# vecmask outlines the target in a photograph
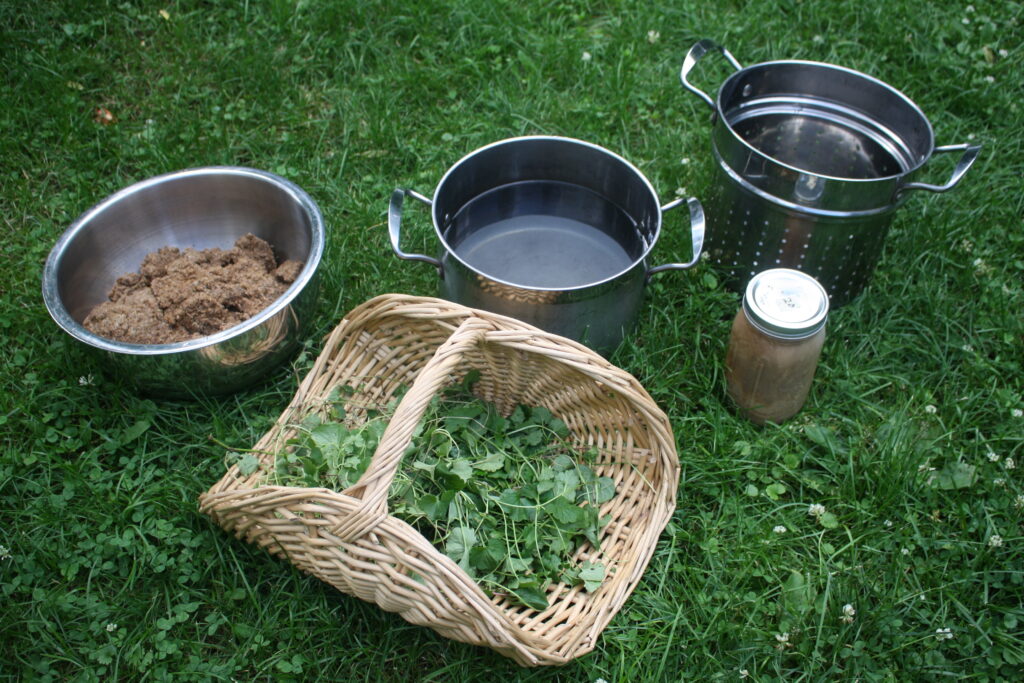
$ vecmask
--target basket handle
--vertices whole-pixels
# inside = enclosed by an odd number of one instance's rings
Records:
[[[737,71],[742,69],[741,65],[726,48],[709,39],[702,39],[693,45],[685,56],[680,73],[680,77],[683,87],[697,95],[707,103],[714,112],[716,106],[712,98],[704,92],[690,83],[688,77],[699,61],[710,51],[719,51],[725,58]]]
[[[410,189],[398,188],[392,192],[389,204],[388,217],[388,226],[391,245],[394,252],[400,259],[422,261],[435,266],[439,274],[443,279],[444,273],[442,264],[438,259],[422,254],[404,252],[400,247],[400,234],[404,197],[409,196],[428,206],[432,206],[432,201],[423,195]]]
[[[699,260],[702,253],[705,234],[705,215],[701,204],[697,199],[692,197],[687,199],[680,198],[670,202],[661,208],[662,213],[669,211],[685,203],[689,206],[692,247],[692,259],[686,263],[674,263],[666,264],[652,268],[647,271],[647,278],[657,273],[669,270],[678,270],[687,269],[695,265]]]
[[[451,335],[436,351],[431,359],[419,373],[389,423],[374,454],[371,465],[358,482],[344,493],[363,499],[360,510],[333,528],[330,532],[344,540],[356,539],[374,527],[387,515],[387,498],[392,481],[414,432],[434,396],[449,380],[451,373],[459,364],[464,353],[480,343],[492,325],[482,318],[471,316],[462,322]]]
[[[936,193],[946,192],[957,185],[976,160],[982,145],[970,145],[963,143],[936,147],[934,153],[942,153],[962,150],[963,154],[957,163],[948,181],[943,185],[936,185],[924,183],[908,183],[900,189],[900,193],[911,190],[924,190]]]

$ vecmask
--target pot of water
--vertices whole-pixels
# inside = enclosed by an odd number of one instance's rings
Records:
[[[696,198],[679,199],[662,206],[649,181],[629,161],[598,146],[571,138],[534,136],[499,141],[470,153],[448,170],[436,188],[432,199],[407,188],[393,191],[389,209],[389,230],[392,247],[399,258],[429,262],[439,270],[441,296],[451,301],[516,318],[605,352],[615,349],[635,322],[648,278],[661,271],[692,268],[701,255],[704,231],[704,213]],[[684,204],[689,207],[692,250],[690,261],[648,267],[647,258],[658,238],[664,213]],[[435,230],[441,244],[440,258],[405,252],[399,246],[404,197],[408,196],[430,207]]]

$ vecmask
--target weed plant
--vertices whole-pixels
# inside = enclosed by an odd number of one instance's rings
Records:
[[[1016,680],[1024,669],[1024,293],[1022,39],[1020,1],[896,2],[570,0],[541,2],[254,0],[247,2],[11,2],[0,2],[0,67],[3,73],[0,150],[0,327],[5,345],[0,374],[0,680],[164,680],[571,681],[756,680]],[[906,92],[931,119],[938,143],[983,142],[982,156],[958,188],[946,195],[914,194],[896,213],[881,262],[864,294],[831,316],[822,360],[808,405],[788,424],[758,428],[735,416],[724,395],[722,367],[730,322],[740,300],[710,264],[652,280],[637,329],[611,359],[637,376],[672,419],[682,465],[678,507],[638,588],[600,637],[594,652],[558,669],[526,670],[487,650],[456,643],[346,595],[225,534],[197,511],[196,498],[223,474],[225,449],[250,447],[278,416],[318,351],[320,340],[352,306],[383,292],[437,293],[435,270],[391,255],[384,223],[388,195],[398,185],[429,194],[449,166],[483,144],[522,134],[558,134],[584,139],[623,155],[644,171],[665,203],[678,195],[707,196],[711,181],[708,107],[679,86],[678,71],[687,48],[703,36],[722,42],[744,65],[785,57],[832,62],[867,72]],[[299,356],[260,386],[228,397],[179,402],[141,397],[111,377],[47,317],[39,291],[45,254],[75,217],[119,188],[156,174],[213,163],[250,166],[277,172],[302,186],[321,204],[329,230],[319,316]],[[651,263],[686,260],[689,242],[679,213],[670,213]],[[426,211],[409,208],[404,225],[407,250],[434,253],[438,247]],[[711,93],[730,71],[724,60],[706,59],[694,77]],[[920,179],[941,183],[951,170],[954,155],[936,155]]]

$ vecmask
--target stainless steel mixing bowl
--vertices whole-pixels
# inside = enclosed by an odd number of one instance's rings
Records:
[[[187,170],[151,178],[121,190],[80,216],[63,234],[48,256],[43,275],[42,291],[47,310],[61,328],[101,356],[104,366],[149,395],[172,397],[229,393],[255,383],[294,352],[315,310],[318,292],[318,273],[325,237],[322,215],[314,201],[298,186],[272,173],[240,167],[209,167]],[[248,320],[219,333],[184,342],[156,345],[127,344],[95,335],[81,324],[92,308],[105,300],[117,277],[137,270],[146,254],[166,246],[201,249],[214,247],[227,248],[248,232],[269,242],[280,260],[291,259],[305,262],[297,280],[270,306]]]

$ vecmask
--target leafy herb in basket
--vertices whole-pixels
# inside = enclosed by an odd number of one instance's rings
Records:
[[[600,516],[599,506],[615,496],[614,480],[596,474],[592,467],[597,451],[576,452],[568,441],[569,428],[544,407],[517,406],[508,416],[502,416],[494,405],[473,396],[469,390],[479,373],[470,373],[464,382],[433,399],[418,427],[389,491],[390,513],[415,527],[492,595],[501,595],[538,610],[547,608],[545,589],[556,581],[594,591],[605,578],[605,568],[600,562],[575,562],[574,555],[585,541],[597,550],[602,526],[609,520]],[[326,420],[314,416],[301,423],[287,450],[278,454],[268,484],[327,487],[339,492],[355,484],[369,464],[395,405],[356,426],[345,426],[345,410],[337,402]]]

